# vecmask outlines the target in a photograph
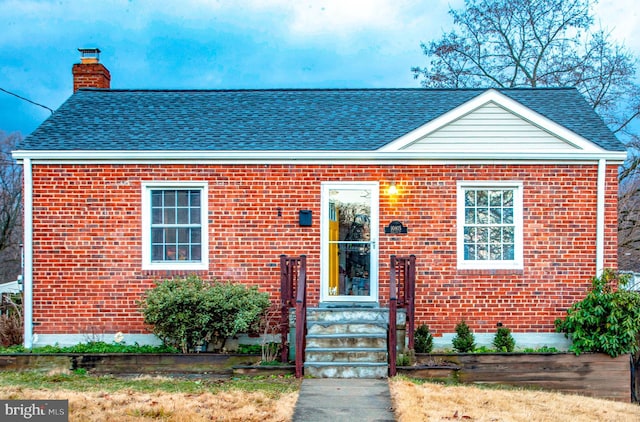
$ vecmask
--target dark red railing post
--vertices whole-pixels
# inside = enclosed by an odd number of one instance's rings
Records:
[[[288,343],[289,323],[289,306],[291,293],[289,289],[288,269],[288,260],[286,255],[280,255],[280,309],[281,313],[280,318],[281,346],[281,362],[286,363],[288,360],[289,347]]]
[[[405,272],[405,288],[407,293],[406,314],[406,328],[408,336],[408,348],[412,350],[414,349],[415,318],[415,294],[416,272],[415,265],[416,261],[416,257],[412,254],[406,262],[407,264]]]
[[[301,255],[296,298],[296,347],[295,354],[296,376],[297,378],[301,378],[303,374],[304,357],[306,344],[306,255]]]
[[[390,291],[389,314],[388,346],[389,364],[389,376],[395,376],[397,372],[396,366],[397,356],[397,296],[396,273],[396,259],[395,255],[391,255],[390,262]]]

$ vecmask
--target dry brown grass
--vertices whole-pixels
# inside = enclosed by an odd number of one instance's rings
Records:
[[[517,422],[596,421],[601,422],[640,421],[640,405],[616,402],[580,396],[528,390],[508,390],[484,389],[472,386],[447,386],[429,383],[418,385],[403,379],[392,379],[389,384],[398,422],[429,421],[451,421],[464,420],[478,422],[495,422],[502,421]]]
[[[238,391],[220,392],[216,394],[208,393],[192,394],[159,392],[147,393],[124,391],[114,393],[94,392],[82,392],[67,390],[39,390],[16,387],[1,387],[0,396],[4,399],[69,399],[70,422],[111,422],[148,421],[185,422],[212,421],[287,421],[291,420],[298,393],[282,394],[279,399],[274,399],[263,393]]]

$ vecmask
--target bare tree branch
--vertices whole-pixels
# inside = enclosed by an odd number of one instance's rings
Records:
[[[8,135],[0,131],[0,283],[16,280],[20,270],[20,247],[22,236],[22,174],[21,167],[11,158],[11,151],[20,139],[20,135],[16,133]]]
[[[423,53],[429,58],[428,66],[411,68],[414,76],[425,87],[441,88],[446,87],[574,87],[581,93],[603,120],[629,149],[629,159],[620,173],[621,192],[620,199],[620,244],[625,256],[634,256],[640,270],[640,247],[640,210],[640,184],[635,181],[640,178],[640,136],[637,132],[640,118],[640,89],[636,76],[637,60],[624,46],[613,41],[609,33],[603,29],[591,30],[594,23],[592,7],[597,0],[465,0],[465,7],[459,10],[449,9],[457,29],[443,35],[440,39],[422,44]]]

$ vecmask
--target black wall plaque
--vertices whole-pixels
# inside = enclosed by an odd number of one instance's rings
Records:
[[[402,222],[396,220],[391,222],[390,223],[390,224],[384,228],[385,234],[405,234],[408,232],[408,228],[402,224]]]

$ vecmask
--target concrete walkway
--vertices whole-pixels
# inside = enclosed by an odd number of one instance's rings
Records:
[[[293,422],[318,422],[323,421],[338,422],[342,421],[355,422],[390,422],[395,420],[392,407],[388,381],[384,379],[354,379],[321,378],[317,379],[304,379],[301,388],[294,412]]]

